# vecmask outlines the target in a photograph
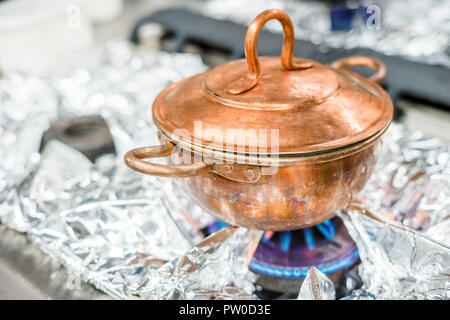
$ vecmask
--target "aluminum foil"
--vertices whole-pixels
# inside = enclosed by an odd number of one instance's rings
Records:
[[[22,74],[14,74],[6,78],[0,78],[0,156],[1,160],[0,169],[0,200],[6,197],[14,197],[15,189],[39,161],[40,157],[38,152],[42,133],[48,128],[49,122],[57,116],[56,98],[52,91],[50,84],[45,79],[35,76],[29,76]],[[21,212],[14,212],[10,215],[2,214],[3,220],[7,220],[18,229],[23,230],[24,226],[20,220]],[[0,212],[4,204],[4,199],[0,204]]]
[[[214,299],[253,298],[255,276],[246,267],[261,233],[229,227],[205,239],[200,230],[213,219],[189,200],[171,179],[162,179],[136,173],[125,166],[122,159],[124,152],[131,148],[156,143],[156,127],[148,120],[151,101],[166,84],[206,69],[198,56],[157,52],[141,52],[125,42],[111,42],[81,68],[75,68],[58,75],[40,77],[17,74],[7,75],[0,79],[0,122],[2,133],[0,140],[0,171],[2,184],[0,190],[0,221],[11,228],[25,232],[36,245],[63,264],[71,272],[117,299]],[[364,281],[364,287],[347,298],[354,299],[407,297],[420,299],[447,298],[448,284],[449,200],[449,146],[436,139],[423,137],[420,133],[410,132],[399,124],[394,124],[387,132],[379,162],[373,176],[359,197],[365,202],[354,204],[350,210],[340,213],[361,253],[360,273]],[[101,113],[109,125],[118,155],[106,155],[92,163],[77,151],[56,141],[52,142],[39,154],[40,138],[51,120],[58,117]],[[312,282],[310,276],[299,297],[306,297]],[[314,271],[321,287],[327,288],[327,279]],[[321,296],[332,298],[332,289],[323,291]]]
[[[357,209],[353,209],[340,213],[350,234],[357,244],[362,262],[360,266],[359,273],[364,283],[364,288],[353,293],[355,298],[398,299],[450,299],[450,247],[436,241],[431,238],[389,220],[375,210],[368,209],[366,205]]]
[[[144,298],[159,299],[228,299],[238,297],[242,299],[253,299],[252,293],[254,289],[253,283],[257,277],[253,274],[248,272],[248,266],[262,235],[262,231],[234,227],[228,226],[205,239],[190,249],[183,255],[176,258],[149,274],[142,286],[134,291]]]
[[[352,205],[351,209],[340,213],[350,234],[357,244],[362,262],[359,271],[365,286],[359,292],[355,292],[355,298],[397,299],[448,299],[450,295],[450,183],[450,146],[438,139],[424,137],[422,133],[409,131],[399,124],[392,124],[383,139],[383,148],[373,175],[359,196],[360,200]]]
[[[100,52],[96,52],[85,63],[87,67],[67,71],[60,74],[40,78],[17,74],[7,75],[0,83],[2,137],[0,147],[0,154],[4,160],[0,165],[0,172],[5,181],[1,188],[0,221],[12,228],[28,233],[31,240],[47,253],[61,262],[70,273],[78,276],[117,299],[159,299],[202,298],[209,299],[252,298],[254,275],[247,270],[249,259],[259,240],[260,232],[231,228],[204,239],[198,230],[212,219],[190,203],[170,179],[161,179],[135,173],[123,164],[123,154],[133,147],[157,143],[156,128],[150,121],[150,106],[155,96],[168,84],[206,69],[198,56],[157,52],[142,52],[126,42],[109,42]],[[53,118],[100,113],[106,120],[110,128],[118,156],[106,155],[98,159],[94,164],[77,151],[57,141],[51,141],[39,155],[41,136]]]
[[[383,0],[356,0],[347,2],[350,7],[356,7],[361,3],[361,11],[370,6],[376,6],[377,15],[375,27],[363,21],[361,14],[357,14],[353,20],[352,30],[346,31],[332,31],[328,4],[318,1],[270,0],[252,0],[243,2],[238,0],[209,0],[203,9],[204,13],[218,19],[225,19],[248,25],[259,13],[266,9],[277,8],[285,10],[290,16],[294,24],[295,36],[300,39],[308,40],[316,44],[320,44],[335,48],[345,48],[366,47],[390,55],[398,55],[432,64],[439,64],[450,67],[449,47],[450,41],[450,0],[433,0],[420,1],[408,0],[387,1]],[[275,32],[281,32],[281,28],[275,20],[267,24],[268,28]],[[367,14],[371,15],[375,13],[371,8]]]
[[[373,175],[366,186],[358,197],[369,201],[376,207],[388,211],[396,221],[407,227],[418,231],[425,232],[431,227],[441,223],[450,218],[450,145],[436,138],[425,137],[422,132],[406,130],[401,124],[393,123],[383,139],[383,145],[379,159]]]
[[[318,269],[313,267],[308,272],[301,286],[297,300],[335,300],[335,288],[333,282],[324,274]]]

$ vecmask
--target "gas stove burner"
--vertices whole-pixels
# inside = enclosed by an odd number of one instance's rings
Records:
[[[332,281],[338,284],[347,270],[357,262],[359,258],[358,251],[353,241],[339,218],[333,218],[311,228],[285,232],[266,232],[263,237],[255,253],[249,268],[260,275],[258,283],[266,289],[281,292],[288,292],[297,293],[309,269],[314,266],[329,276]]]
[[[258,284],[264,288],[275,292],[292,293],[298,293],[301,284],[310,268],[315,267],[324,273],[337,285],[345,277],[345,273],[359,260],[358,251],[341,220],[335,217],[313,227],[293,231],[279,232],[266,231],[263,236],[250,264],[249,268],[259,275]],[[224,227],[227,223],[216,221],[205,228],[206,233],[212,233]]]
[[[257,249],[250,265],[251,269],[260,273],[282,278],[304,278],[310,267],[314,266],[326,274],[329,274],[351,265],[358,259],[358,252],[353,242],[342,223],[338,218],[333,218],[311,228],[307,228],[294,231],[280,232],[265,232],[260,244]]]

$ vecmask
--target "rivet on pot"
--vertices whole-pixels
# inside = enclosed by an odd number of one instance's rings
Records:
[[[230,174],[233,170],[232,166],[228,164],[224,165],[223,169],[225,173]]]
[[[387,93],[377,84],[386,76],[386,68],[382,62],[372,57],[353,56],[340,59],[327,66],[308,60],[298,59],[293,56],[295,42],[293,24],[286,13],[278,9],[264,11],[254,19],[246,34],[245,47],[246,59],[231,62],[173,84],[160,93],[153,103],[152,118],[162,134],[161,145],[130,150],[125,156],[126,164],[136,171],[157,176],[187,179],[188,192],[198,204],[230,224],[273,231],[292,230],[316,225],[332,217],[338,209],[345,208],[364,185],[374,166],[380,144],[379,140],[392,119],[393,105]],[[279,19],[285,32],[281,61],[279,57],[258,57],[257,46],[259,32],[268,20]],[[144,161],[149,158],[168,157],[176,146],[195,153],[189,158],[200,161],[183,165],[165,165]],[[228,128],[235,128],[233,135],[219,136],[229,141],[204,139],[205,128],[226,134]],[[374,69],[375,73],[368,80],[345,69],[358,66]],[[292,204],[292,193],[315,195],[302,205]],[[247,199],[236,205],[237,194],[247,194]],[[267,131],[270,131],[270,147],[265,144],[262,151],[260,142],[267,142]],[[175,133],[195,139],[191,142]],[[256,133],[255,139],[250,139],[249,132]],[[140,121],[137,127],[142,128],[146,122]],[[213,186],[199,191],[204,184]],[[347,116],[358,113],[357,119]],[[329,131],[332,119],[333,130]],[[181,128],[190,128],[187,132]]]
[[[251,180],[255,178],[256,174],[254,170],[250,169],[249,168],[246,172],[246,174],[247,178]]]

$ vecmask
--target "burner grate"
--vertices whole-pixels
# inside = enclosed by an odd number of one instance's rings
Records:
[[[265,232],[261,242],[257,249],[249,267],[253,271],[267,275],[280,278],[304,278],[311,267],[314,266],[326,274],[333,273],[352,265],[359,259],[358,250],[339,219],[333,218],[313,227],[294,231],[280,232]]]

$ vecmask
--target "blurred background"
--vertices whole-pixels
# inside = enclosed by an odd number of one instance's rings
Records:
[[[296,41],[294,55],[326,63],[351,54],[377,57],[387,65],[388,75],[382,85],[395,103],[395,120],[412,132],[421,132],[410,136],[393,129],[393,140],[408,145],[397,154],[400,163],[420,162],[423,166],[439,164],[439,182],[427,198],[425,184],[409,186],[404,181],[423,176],[412,170],[394,170],[411,176],[405,180],[398,179],[388,188],[400,214],[413,216],[417,211],[427,218],[430,211],[448,212],[447,181],[448,150],[440,141],[450,141],[450,0],[123,0],[0,0],[0,159],[0,298],[123,298],[131,293],[126,290],[137,274],[118,276],[111,266],[128,265],[130,256],[142,245],[131,232],[147,225],[147,214],[131,218],[117,216],[113,228],[105,222],[94,224],[99,215],[76,217],[65,211],[93,200],[149,198],[159,192],[168,195],[167,185],[150,183],[143,177],[122,169],[122,155],[127,149],[156,142],[156,130],[151,125],[150,107],[157,94],[170,83],[231,60],[244,58],[244,42],[247,26],[257,14],[268,8],[281,8],[289,14],[294,24]],[[258,51],[260,55],[280,55],[282,36],[279,23],[273,20],[265,26],[259,38]],[[155,241],[169,250],[161,256],[170,261],[193,243],[174,244],[175,239]],[[69,275],[62,265],[95,285],[100,291]],[[47,150],[50,141],[56,139],[75,149],[53,144]],[[166,205],[158,203],[145,208],[147,213]],[[370,76],[370,70],[356,68],[357,72]],[[104,158],[105,154],[115,154],[118,158]],[[106,224],[109,233],[99,233]],[[121,214],[135,212],[127,207]],[[170,231],[171,235],[177,234],[179,228]],[[448,240],[448,235],[443,232],[441,237]]]

